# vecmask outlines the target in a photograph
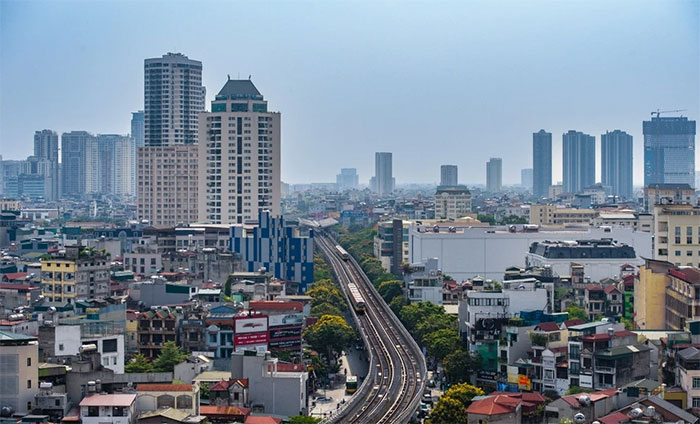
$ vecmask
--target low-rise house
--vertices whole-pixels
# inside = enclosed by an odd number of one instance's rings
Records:
[[[174,379],[185,381],[193,381],[196,376],[204,372],[212,369],[213,363],[210,359],[203,355],[198,355],[194,356],[190,356],[182,363],[175,365],[174,370]]]
[[[487,396],[476,399],[471,403],[467,409],[468,419],[468,424],[481,424],[487,422],[491,424],[503,423],[504,424],[520,424],[530,416],[537,415],[537,408],[545,404],[546,399],[541,395],[537,393],[512,393],[496,392]]]
[[[210,387],[209,392],[210,390],[209,400],[211,405],[222,406],[233,406],[246,407],[248,404],[248,379],[229,379],[227,380],[222,380]]]
[[[103,424],[107,423],[116,424],[132,424],[136,422],[135,406],[137,394],[92,394],[82,399],[80,403],[80,419],[83,424]]]
[[[539,392],[550,391],[555,391],[562,395],[568,388],[568,367],[567,360],[568,330],[565,328],[560,328],[560,325],[554,322],[543,322],[534,327],[534,329],[530,334],[530,339],[532,343],[532,355],[531,362],[534,367],[534,373],[532,383],[532,390]]]
[[[696,408],[700,409],[700,350],[696,347],[690,347],[679,351],[676,355],[676,382],[685,392],[687,397],[687,401],[686,405],[690,408]]]
[[[137,336],[139,352],[148,358],[155,358],[159,355],[161,350],[165,343],[171,341],[176,343],[177,333],[177,325],[181,315],[167,307],[162,307],[146,311],[139,314],[138,319],[138,329]]]
[[[236,406],[222,406],[202,405],[200,409],[200,413],[213,423],[219,423],[244,422],[250,413],[250,409]]]
[[[192,415],[199,415],[199,386],[190,384],[138,384],[137,391],[136,411],[141,412],[164,408],[173,408],[187,412]]]
[[[138,424],[201,424],[206,422],[207,418],[200,415],[194,416],[186,412],[186,411],[173,408],[165,408],[151,411],[143,412],[138,416]]]

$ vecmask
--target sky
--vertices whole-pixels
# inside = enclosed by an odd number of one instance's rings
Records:
[[[438,183],[440,164],[458,164],[460,183],[484,183],[488,158],[503,157],[504,184],[520,183],[520,169],[532,167],[532,133],[544,128],[553,134],[553,182],[561,181],[561,135],[572,128],[596,136],[599,180],[600,176],[600,134],[620,128],[634,136],[635,185],[643,183],[643,148],[642,123],[652,111],[684,109],[683,116],[700,119],[700,1],[354,1],[61,1],[1,0],[0,5],[0,154],[5,159],[22,159],[33,152],[33,131],[48,128],[59,133],[83,129],[95,133],[129,133],[131,112],[143,109],[143,60],[176,51],[203,62],[203,83],[207,89],[207,106],[230,76],[251,79],[269,102],[269,109],[282,112],[282,180],[290,183],[333,182],[340,168],[356,168],[364,184],[374,173],[374,151],[392,151],[396,183]],[[700,168],[700,152],[696,152],[696,163]]]

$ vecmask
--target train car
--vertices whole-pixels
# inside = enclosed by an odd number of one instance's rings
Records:
[[[340,256],[343,260],[347,261],[349,259],[349,255],[348,252],[339,245],[337,245],[336,244],[335,249],[339,257]]]
[[[351,394],[356,392],[358,385],[358,380],[357,376],[348,376],[346,379],[346,393]]]
[[[356,313],[361,314],[365,312],[365,302],[357,286],[353,283],[349,283],[348,286],[349,291],[351,300]]]

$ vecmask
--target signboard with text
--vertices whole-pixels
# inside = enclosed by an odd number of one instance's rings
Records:
[[[304,317],[302,313],[295,314],[289,314],[273,315],[269,316],[269,327],[296,326],[301,326],[303,323]]]
[[[250,333],[258,333],[267,332],[268,328],[268,316],[256,316],[254,317],[241,317],[235,318],[235,328],[234,332],[236,335]]]

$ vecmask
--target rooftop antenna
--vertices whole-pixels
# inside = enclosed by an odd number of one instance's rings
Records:
[[[231,74],[227,74],[228,80],[229,82],[231,80],[230,75]]]
[[[251,80],[252,76],[252,75],[249,74],[249,80]]]
[[[653,112],[651,112],[652,118],[655,114],[657,119],[658,118],[659,118],[661,114],[666,113],[670,113],[683,112],[687,109],[673,110],[660,111],[658,108],[657,111]]]

